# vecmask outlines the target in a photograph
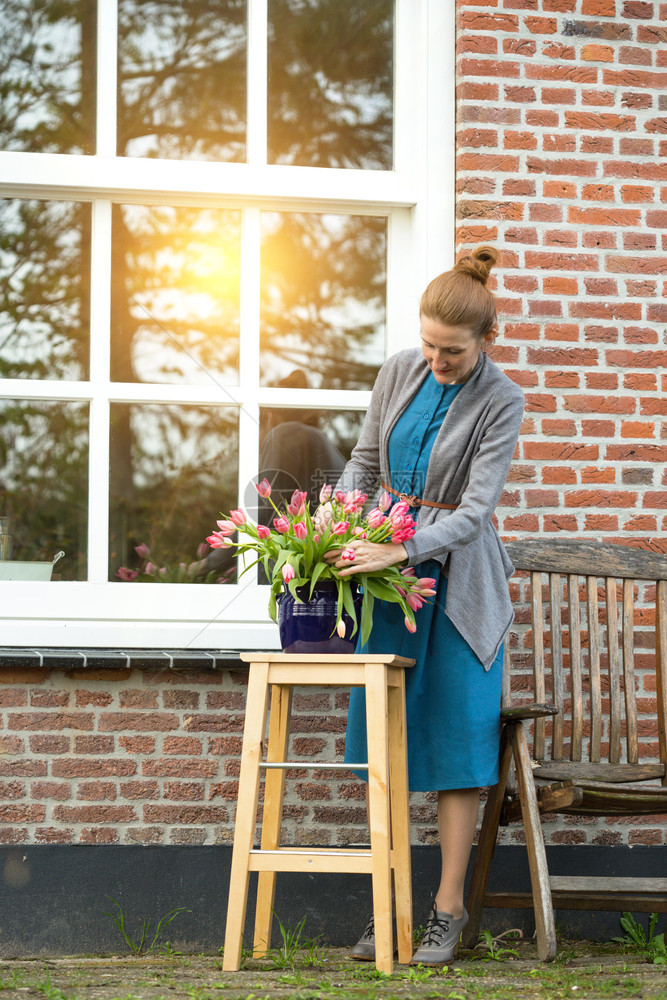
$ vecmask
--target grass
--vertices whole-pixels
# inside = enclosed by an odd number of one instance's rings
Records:
[[[291,964],[278,968],[269,954],[263,959],[248,958],[244,969],[234,973],[222,973],[218,955],[178,955],[173,948],[170,954],[125,955],[80,959],[22,960],[0,962],[0,1000],[18,1000],[45,997],[49,1000],[247,1000],[366,1000],[549,1000],[570,997],[579,1000],[667,1000],[667,968],[646,961],[646,956],[623,941],[603,945],[584,942],[560,942],[561,961],[545,964],[538,961],[533,941],[511,941],[519,956],[509,961],[482,961],[479,952],[461,950],[458,959],[445,969],[395,965],[393,975],[379,973],[371,963],[354,963],[347,956],[347,949],[329,949],[317,965],[309,964],[303,923],[292,931],[284,928]]]

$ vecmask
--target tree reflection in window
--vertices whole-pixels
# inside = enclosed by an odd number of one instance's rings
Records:
[[[238,412],[236,408],[202,407],[188,405],[128,404],[114,403],[111,408],[110,461],[110,533],[109,580],[115,579],[119,566],[136,567],[141,562],[133,549],[143,543],[149,547],[153,561],[159,566],[193,562],[197,557],[197,549],[214,527],[221,513],[237,506],[238,488]]]
[[[88,378],[89,340],[90,207],[76,203],[13,199],[2,199],[0,203],[0,378],[83,379]]]
[[[235,211],[128,205],[114,207],[112,253],[111,369],[113,381],[207,384],[238,381],[241,214]]]
[[[57,576],[65,580],[84,580],[87,573],[88,404],[76,402],[53,402],[5,399],[0,401],[0,516],[9,518],[14,561],[51,561],[58,551],[63,550],[66,556],[58,565]]]
[[[246,0],[119,0],[119,23],[118,154],[169,159],[208,159],[239,162],[245,159],[246,123],[246,49],[247,43]]]
[[[270,163],[325,167],[350,167],[391,170],[393,165],[393,69],[394,1],[387,0],[269,0],[268,158]]]
[[[1,8],[0,55],[0,149],[33,152],[93,153],[96,79],[96,0],[69,0],[57,3],[44,0],[3,0]]]
[[[386,267],[387,224],[384,217],[299,213],[262,213],[261,284],[261,385],[275,385],[296,369],[304,370],[310,388],[343,389],[371,389],[385,354]]]

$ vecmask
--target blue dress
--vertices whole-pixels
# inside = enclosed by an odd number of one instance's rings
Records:
[[[390,652],[415,659],[415,666],[406,670],[406,697],[409,789],[417,792],[478,787],[497,784],[502,672],[502,647],[488,672],[445,614],[447,579],[439,562],[431,559],[415,567],[417,575],[436,578],[437,595],[415,613],[417,633],[407,632],[399,605],[375,601],[372,632],[366,645],[356,651],[373,653]],[[392,488],[422,497],[431,449],[444,418],[461,385],[441,386],[430,373],[392,430],[389,442],[389,462]],[[362,687],[351,690],[344,760],[350,763],[367,762],[365,696]]]

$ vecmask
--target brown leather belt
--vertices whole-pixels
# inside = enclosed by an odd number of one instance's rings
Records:
[[[458,508],[459,504],[448,504],[426,501],[416,496],[397,492],[381,480],[382,487],[388,492],[397,497],[402,501],[407,503],[412,508],[423,506],[442,509],[453,510]]]

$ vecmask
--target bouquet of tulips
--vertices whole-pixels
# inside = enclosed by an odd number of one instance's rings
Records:
[[[353,635],[360,627],[362,645],[366,642],[371,631],[374,600],[378,599],[399,604],[404,614],[405,626],[411,632],[416,632],[415,613],[435,591],[433,578],[418,578],[412,566],[401,569],[396,565],[374,571],[341,577],[337,568],[325,560],[326,553],[341,548],[341,560],[354,561],[354,551],[348,544],[356,538],[365,538],[372,542],[404,542],[416,532],[408,503],[401,501],[391,507],[392,499],[385,491],[378,506],[365,516],[362,509],[368,497],[356,490],[345,493],[325,484],[320,493],[320,504],[326,504],[331,517],[323,529],[313,521],[305,492],[296,490],[282,511],[272,501],[270,483],[265,479],[255,486],[259,494],[271,504],[275,513],[271,527],[251,522],[242,510],[234,510],[217,522],[217,529],[206,540],[214,548],[233,546],[242,554],[253,552],[257,556],[242,572],[261,562],[271,583],[269,614],[273,621],[277,621],[276,600],[282,589],[287,588],[296,600],[301,602],[304,592],[301,588],[308,587],[307,597],[311,597],[317,581],[334,580],[338,590],[337,629],[339,635],[345,637],[344,608],[354,621]],[[358,586],[362,589],[361,623],[357,622],[353,591]],[[238,531],[238,541],[231,538]]]

